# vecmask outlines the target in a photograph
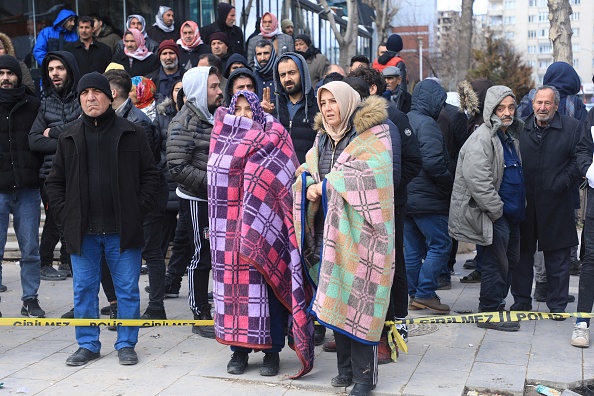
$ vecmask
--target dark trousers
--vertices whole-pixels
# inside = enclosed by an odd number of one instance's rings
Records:
[[[56,223],[53,212],[49,206],[49,201],[44,183],[42,180],[40,192],[45,212],[45,219],[39,246],[39,253],[41,262],[41,266],[52,266],[54,259],[54,251],[58,242],[61,241],[60,256],[60,263],[65,264],[71,264],[70,256],[66,249],[66,245],[64,241],[62,233]]]
[[[143,229],[145,244],[142,250],[142,257],[146,264],[148,269],[149,286],[150,290],[148,307],[153,310],[163,310],[164,288],[166,267],[162,247],[161,248],[163,220],[167,203],[168,193],[167,184],[163,181],[161,188],[157,193],[155,197],[155,206],[145,218],[143,224]]]
[[[491,245],[484,247],[484,252],[481,264],[481,283],[479,301],[479,310],[485,312],[497,311],[499,307],[504,301],[508,293],[511,281],[511,273],[518,263],[520,255],[520,239],[519,224],[511,222],[504,215],[493,223],[493,242]]]
[[[338,331],[334,331],[334,335],[336,344],[337,362],[338,371],[339,375],[352,376],[354,383],[370,385],[376,385],[378,380],[377,345],[369,345],[361,343],[353,339]]]
[[[175,232],[177,225],[177,217],[178,211],[177,209],[171,210],[167,209],[164,213],[162,228],[161,250],[165,259],[169,246],[173,240]]]
[[[271,288],[267,285],[268,296],[269,300],[270,330],[271,334],[272,344],[270,348],[262,350],[265,353],[279,353],[285,345],[285,329],[287,326],[288,313],[286,309],[278,299]],[[231,350],[248,353],[252,352],[252,349],[243,347],[231,346]]]
[[[101,261],[101,285],[108,302],[116,302],[117,300],[116,294],[115,287],[113,283],[112,276],[108,265],[104,256],[102,256]]]
[[[579,280],[579,290],[577,308],[577,312],[584,312],[588,313],[592,312],[594,301],[594,275],[594,189],[588,188],[585,222],[582,235],[581,245],[585,247],[585,252],[582,259],[582,267]],[[590,319],[577,319],[578,322],[583,321],[590,322]]]
[[[189,240],[188,225],[189,220],[187,212],[181,208],[181,203],[182,199],[178,198],[180,205],[175,231],[171,247],[171,256],[167,268],[166,279],[166,283],[172,285],[176,288],[179,289],[184,274],[187,273],[187,269],[193,254],[193,241]]]
[[[566,309],[568,295],[570,274],[570,261],[571,247],[554,250],[543,250],[544,256],[548,288],[547,301],[546,303],[550,311],[561,312]],[[513,271],[512,275],[511,290],[515,303],[531,304],[531,293],[534,274],[534,257],[538,240],[536,230],[531,233],[522,232],[521,236],[520,251],[520,259],[518,265]]]
[[[188,300],[190,307],[195,315],[200,315],[200,309],[208,304],[208,293],[211,265],[210,243],[207,237],[209,224],[208,221],[208,205],[206,201],[199,201],[182,199],[180,203],[180,209],[189,220],[187,226],[189,240],[193,242],[194,246],[193,254],[188,267],[188,273],[189,291]]]
[[[406,271],[403,248],[403,240],[404,226],[405,210],[405,206],[396,206],[395,210],[395,252],[396,256],[395,261],[395,268],[391,292],[391,301],[386,316],[386,321],[391,321],[395,318],[405,318],[408,314],[408,289]]]

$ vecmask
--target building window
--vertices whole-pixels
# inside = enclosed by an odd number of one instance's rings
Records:
[[[537,35],[536,30],[529,30],[528,33],[528,38],[533,38],[537,37]]]
[[[580,45],[578,44],[573,44],[572,46],[572,50],[575,54],[576,53],[580,51]]]
[[[546,22],[548,21],[548,17],[549,13],[547,12],[539,12],[538,17],[538,21],[541,22]]]
[[[509,32],[509,31],[505,33],[505,37],[508,39],[513,39],[515,36],[515,32]]]
[[[551,47],[550,43],[546,43],[548,44],[543,44],[539,45],[539,51],[537,51],[541,54],[547,54],[551,53]]]
[[[538,0],[538,7],[547,7],[547,1],[549,0]]]
[[[514,9],[516,5],[515,2],[515,0],[506,0],[504,4],[504,8],[507,9]]]
[[[529,7],[536,7],[537,4],[537,0],[529,0]]]
[[[530,23],[534,23],[536,20],[536,15],[529,15],[528,18],[528,22]]]
[[[549,64],[549,62],[547,61],[540,61],[539,63],[539,67],[540,69],[544,69],[548,68]]]
[[[536,53],[536,46],[534,45],[530,45],[528,46],[528,50],[527,52],[532,54],[535,53]]]
[[[581,0],[571,0],[570,3],[574,5],[578,5],[581,4]]]
[[[579,37],[579,28],[573,28],[572,31],[573,33],[573,37]]]
[[[573,12],[570,17],[570,20],[573,21],[579,21],[580,17],[580,13],[578,12]]]
[[[504,24],[507,25],[514,25],[516,22],[516,17],[514,16],[506,16],[508,17],[504,17]]]
[[[549,35],[549,29],[539,29],[538,32],[538,37],[543,38],[550,36]]]
[[[575,69],[579,68],[579,59],[573,59],[573,66]]]

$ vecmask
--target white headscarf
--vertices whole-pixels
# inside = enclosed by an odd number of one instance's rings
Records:
[[[158,13],[156,15],[155,20],[156,22],[152,25],[154,26],[158,26],[159,28],[165,32],[172,32],[174,29],[174,23],[170,26],[166,25],[163,20],[163,16],[167,11],[172,10],[172,8],[165,6],[160,6],[159,9]]]

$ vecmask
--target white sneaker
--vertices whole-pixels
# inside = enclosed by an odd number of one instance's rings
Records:
[[[581,322],[576,324],[575,324],[571,340],[571,345],[576,347],[589,348],[589,330],[587,322]]]

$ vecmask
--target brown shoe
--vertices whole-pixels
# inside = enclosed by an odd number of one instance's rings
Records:
[[[408,308],[408,310],[414,310],[412,311],[419,310],[425,309],[423,308],[418,307],[414,305],[413,305],[415,298],[411,296]]]
[[[387,337],[382,337],[378,346],[378,364],[387,364],[392,362],[391,356],[391,352],[390,347],[388,343]],[[397,357],[398,355],[398,348],[397,350]]]
[[[415,298],[411,305],[423,309],[427,308],[438,314],[450,314],[450,308],[447,304],[442,304],[438,296],[433,296],[435,297],[425,299]]]
[[[336,352],[336,342],[333,340],[323,344],[323,350],[326,352]]]

